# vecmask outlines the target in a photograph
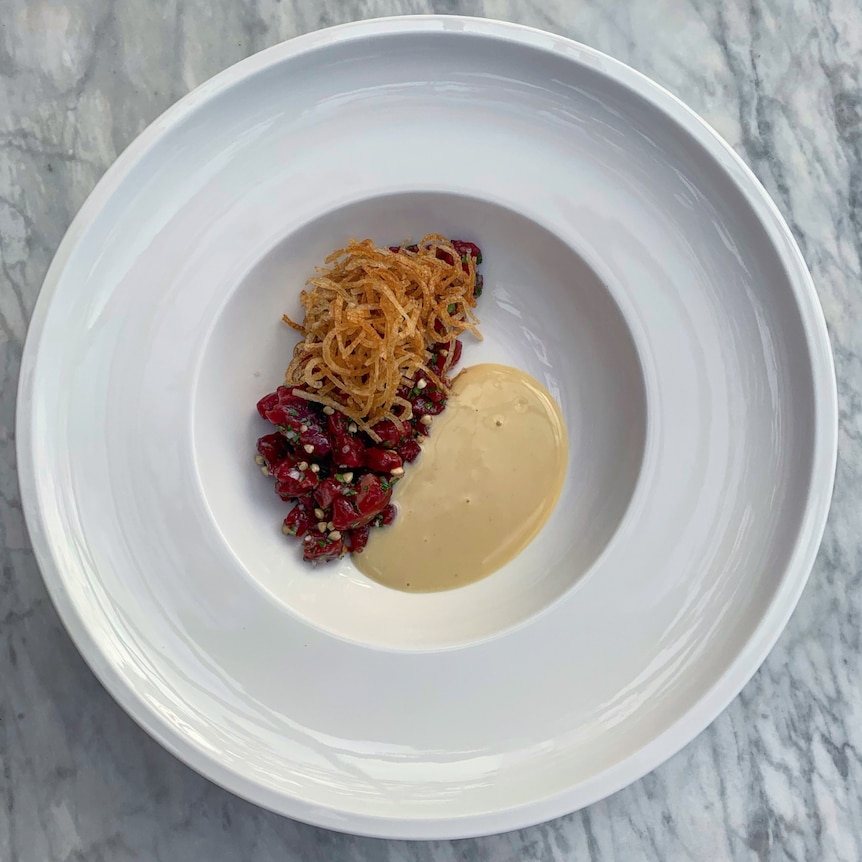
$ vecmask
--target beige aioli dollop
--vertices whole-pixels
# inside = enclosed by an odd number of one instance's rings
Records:
[[[353,556],[356,566],[368,577],[393,588],[414,592],[438,591],[462,586],[486,577],[516,556],[537,535],[559,499],[568,461],[568,443],[563,417],[555,400],[536,379],[514,367],[483,363],[466,369],[455,378],[446,410],[435,418],[421,456],[396,487],[397,518],[392,526],[374,531],[364,552]]]

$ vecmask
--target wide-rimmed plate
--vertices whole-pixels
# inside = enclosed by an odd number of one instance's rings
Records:
[[[70,228],[47,276],[27,340],[19,393],[19,469],[27,520],[48,588],[77,646],[115,697],[161,743],[211,779],[260,804],[308,822],[357,833],[408,838],[455,837],[517,828],[593,802],[643,774],[684,745],[724,708],[762,661],[794,608],[815,556],[828,510],[837,445],[834,375],[822,313],[799,251],[767,194],[731,150],[689,110],[646,78],[594,51],[555,36],[499,22],[422,16],[371,21],[312,34],[251,57],[196,90],[150,127],[109,170]],[[312,576],[298,565],[277,530],[283,511],[250,460],[259,425],[252,403],[280,380],[291,346],[278,321],[314,264],[353,233],[392,242],[430,230],[476,239],[486,251],[485,343],[465,351],[465,361],[508,361],[536,374],[560,400],[572,435],[571,462],[561,503],[537,541],[507,569],[472,587],[438,596],[408,596],[369,584],[346,562]]]

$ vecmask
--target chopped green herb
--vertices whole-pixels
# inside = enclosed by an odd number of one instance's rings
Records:
[[[478,265],[482,264],[482,261],[483,259],[481,254],[476,257],[476,264]]]
[[[454,303],[450,303],[447,307],[447,312],[450,314],[454,313],[456,307]]]

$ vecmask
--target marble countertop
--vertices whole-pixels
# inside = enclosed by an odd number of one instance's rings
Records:
[[[134,860],[346,860],[352,862],[505,862],[509,860],[847,860],[862,858],[862,284],[862,6],[850,0],[334,0],[0,0],[0,548],[0,861],[130,862]],[[128,718],[93,677],[65,633],[48,599],[29,546],[16,480],[14,423],[16,382],[28,319],[52,255],[76,211],[113,159],[146,125],[188,90],[238,59],[296,34],[357,18],[431,11],[495,16],[562,33],[609,53],[657,80],[699,112],[734,146],[769,190],[790,225],[811,268],[829,324],[837,368],[841,425],[835,497],[823,547],[800,605],[767,662],[725,713],[683,751],[643,780],[586,810],[535,828],[477,840],[415,844],[354,838],[306,826],[258,809],[209,783],[166,753]]]

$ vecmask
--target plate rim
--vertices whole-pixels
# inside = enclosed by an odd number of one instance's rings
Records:
[[[833,355],[821,303],[799,247],[774,201],[746,163],[708,123],[664,87],[621,61],[572,39],[525,25],[488,18],[429,14],[380,17],[354,21],[296,36],[243,59],[197,86],[154,120],[124,150],[102,176],[70,224],[48,268],[29,323],[21,361],[16,402],[16,453],[22,506],[36,562],[58,615],[89,668],[124,711],[156,741],[196,772],[225,789],[269,810],[316,826],[368,837],[416,840],[453,839],[493,834],[522,828],[579,810],[612,794],[643,777],[686,746],[729,706],[767,657],[787,623],[808,580],[822,540],[830,508],[837,462],[838,420],[837,391]],[[137,161],[167,132],[216,95],[269,66],[344,42],[385,35],[454,30],[557,53],[576,65],[589,65],[648,103],[655,110],[682,127],[717,164],[754,212],[776,249],[799,311],[809,353],[815,409],[811,473],[803,522],[777,591],[748,640],[706,693],[645,746],[582,785],[506,809],[442,818],[412,818],[350,813],[261,787],[176,731],[141,696],[101,650],[65,589],[61,567],[55,558],[38,503],[32,412],[35,375],[46,317],[66,263],[80,237]],[[733,177],[722,157],[739,172],[741,179]]]

